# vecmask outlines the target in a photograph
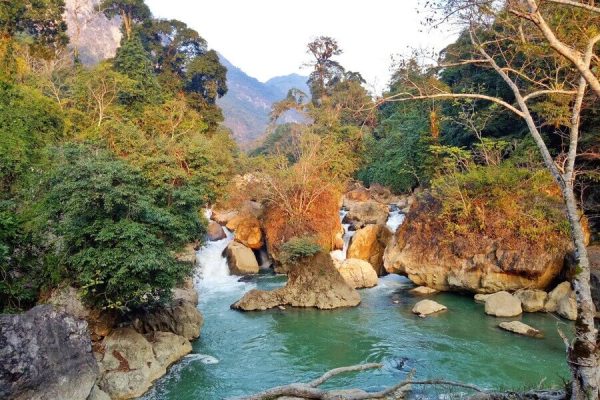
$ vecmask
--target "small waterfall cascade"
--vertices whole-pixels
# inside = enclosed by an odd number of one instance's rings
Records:
[[[340,218],[344,232],[343,235],[343,240],[344,244],[342,250],[336,250],[331,252],[331,256],[336,260],[341,262],[347,259],[347,253],[351,239],[354,236],[355,232],[354,230],[350,230],[351,224],[344,224],[343,222],[345,218],[348,213],[348,211],[344,209],[341,209],[339,215],[340,213]]]
[[[391,205],[389,215],[387,220],[386,225],[394,234],[399,227],[404,222],[405,218],[405,214],[401,211],[399,207],[395,205]]]
[[[199,249],[196,254],[198,265],[195,278],[197,288],[201,293],[201,298],[207,294],[214,292],[225,291],[232,289],[237,288],[241,285],[238,281],[238,277],[230,275],[227,259],[222,255],[228,245],[234,238],[233,233],[223,226],[223,228],[226,234],[226,238],[216,241],[207,241],[204,246]],[[210,219],[212,212],[211,210],[205,210],[205,216]]]

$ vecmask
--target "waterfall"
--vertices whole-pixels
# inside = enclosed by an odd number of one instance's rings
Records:
[[[394,233],[396,232],[398,228],[404,221],[405,215],[395,204],[390,207],[390,212],[386,224],[389,229]]]
[[[238,282],[239,277],[230,275],[227,259],[222,255],[228,245],[234,238],[233,233],[223,226],[227,238],[217,241],[207,241],[204,246],[199,249],[196,254],[198,265],[195,278],[196,285],[202,297],[214,292],[221,292],[239,288],[244,285]],[[205,214],[209,219],[213,211],[206,209]]]
[[[341,209],[339,214],[342,225],[344,231],[343,238],[344,245],[342,250],[336,250],[331,252],[331,255],[335,260],[342,261],[346,260],[347,256],[347,253],[349,246],[351,238],[354,236],[355,232],[350,230],[351,224],[343,224],[344,219],[348,213],[348,211],[344,209]]]

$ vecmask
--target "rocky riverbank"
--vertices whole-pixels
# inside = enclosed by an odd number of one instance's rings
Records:
[[[20,315],[0,315],[0,398],[19,400],[54,400],[58,399],[81,400],[122,400],[136,398],[145,393],[157,379],[166,374],[168,367],[192,351],[191,341],[199,337],[203,319],[197,308],[198,295],[192,283],[189,279],[183,286],[174,289],[172,302],[160,307],[123,316],[116,313],[90,309],[81,302],[78,291],[71,287],[65,287],[54,291],[45,305],[40,305]],[[190,248],[188,258],[195,258],[194,250]]]

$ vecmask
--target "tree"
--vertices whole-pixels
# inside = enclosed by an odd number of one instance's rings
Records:
[[[225,95],[227,92],[226,78],[227,70],[220,62],[217,52],[211,49],[204,55],[197,57],[190,61],[187,72],[186,89],[189,92],[198,94],[211,105],[214,105],[217,99]]]
[[[452,18],[465,25],[470,41],[471,50],[468,58],[459,61],[463,64],[469,64],[494,71],[510,89],[514,97],[514,104],[499,97],[480,93],[476,90],[465,93],[456,93],[440,90],[433,92],[422,91],[417,94],[401,93],[387,100],[402,101],[433,99],[475,99],[489,101],[507,109],[524,121],[542,157],[544,163],[561,189],[578,261],[577,272],[572,280],[577,298],[578,311],[575,340],[571,343],[567,343],[569,364],[573,375],[572,393],[574,399],[596,399],[600,394],[600,353],[598,349],[598,334],[594,322],[595,310],[590,291],[590,268],[578,206],[574,191],[576,176],[575,164],[580,136],[580,118],[584,100],[591,79],[585,71],[590,70],[592,61],[597,58],[594,47],[600,40],[598,29],[600,14],[585,13],[578,9],[565,10],[556,7],[532,8],[534,1],[506,1],[499,5],[493,1],[446,0],[434,3],[444,12],[444,19]],[[568,147],[561,157],[553,158],[539,129],[540,123],[556,121],[557,116],[568,125]],[[575,60],[559,58],[555,51],[558,45],[547,31],[541,18],[554,24],[553,35],[561,34],[573,46],[579,49],[578,60],[584,65],[576,65]],[[540,68],[540,61],[544,62],[550,69]],[[533,19],[524,17],[524,12],[530,13]],[[440,66],[445,67],[443,59]]]
[[[308,84],[311,90],[312,96],[312,100],[314,104],[319,104],[324,96],[326,96],[329,88],[343,76],[344,70],[342,66],[336,61],[331,58],[344,53],[339,47],[337,40],[326,36],[320,36],[308,44],[308,48],[307,52],[311,55],[314,60],[307,64],[314,68],[309,77]]]
[[[161,95],[161,89],[157,79],[154,73],[149,55],[144,48],[139,37],[137,35],[124,43],[118,50],[113,62],[114,69],[118,72],[126,76],[130,79],[135,82],[130,91],[121,91],[120,98],[121,102],[125,104],[131,105],[147,103],[156,103],[160,101]]]
[[[130,93],[136,83],[124,75],[114,71],[109,63],[104,62],[93,68],[89,69],[82,68],[75,78],[74,91],[74,98],[76,105],[94,118],[98,127],[101,126],[111,109],[117,103],[120,93]]]
[[[149,20],[152,16],[150,9],[144,2],[144,0],[104,0],[99,4],[99,9],[103,11],[107,18],[111,19],[117,16],[121,17],[126,40],[132,39],[133,35],[134,24],[143,22]]]
[[[64,10],[64,0],[11,0],[0,2],[0,36],[3,41],[13,39],[18,35],[22,35],[31,40],[30,46],[36,54],[48,58],[52,57],[55,50],[63,46],[69,41],[66,34],[67,26],[62,17]]]
[[[200,204],[188,198],[179,200],[175,206],[167,206],[158,199],[154,190],[137,170],[105,151],[97,148],[70,145],[58,152],[58,165],[49,179],[43,205],[50,230],[61,239],[55,249],[66,268],[67,277],[84,290],[86,300],[97,307],[114,308],[125,311],[137,307],[163,301],[170,298],[172,288],[190,273],[191,266],[176,260],[172,254],[182,245],[203,238],[205,224],[200,218],[197,210]]]

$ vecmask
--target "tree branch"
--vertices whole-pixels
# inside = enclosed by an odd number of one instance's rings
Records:
[[[547,2],[576,7],[585,9],[596,13],[600,13],[600,7],[595,7],[595,6],[579,2],[570,0],[546,0]]]

